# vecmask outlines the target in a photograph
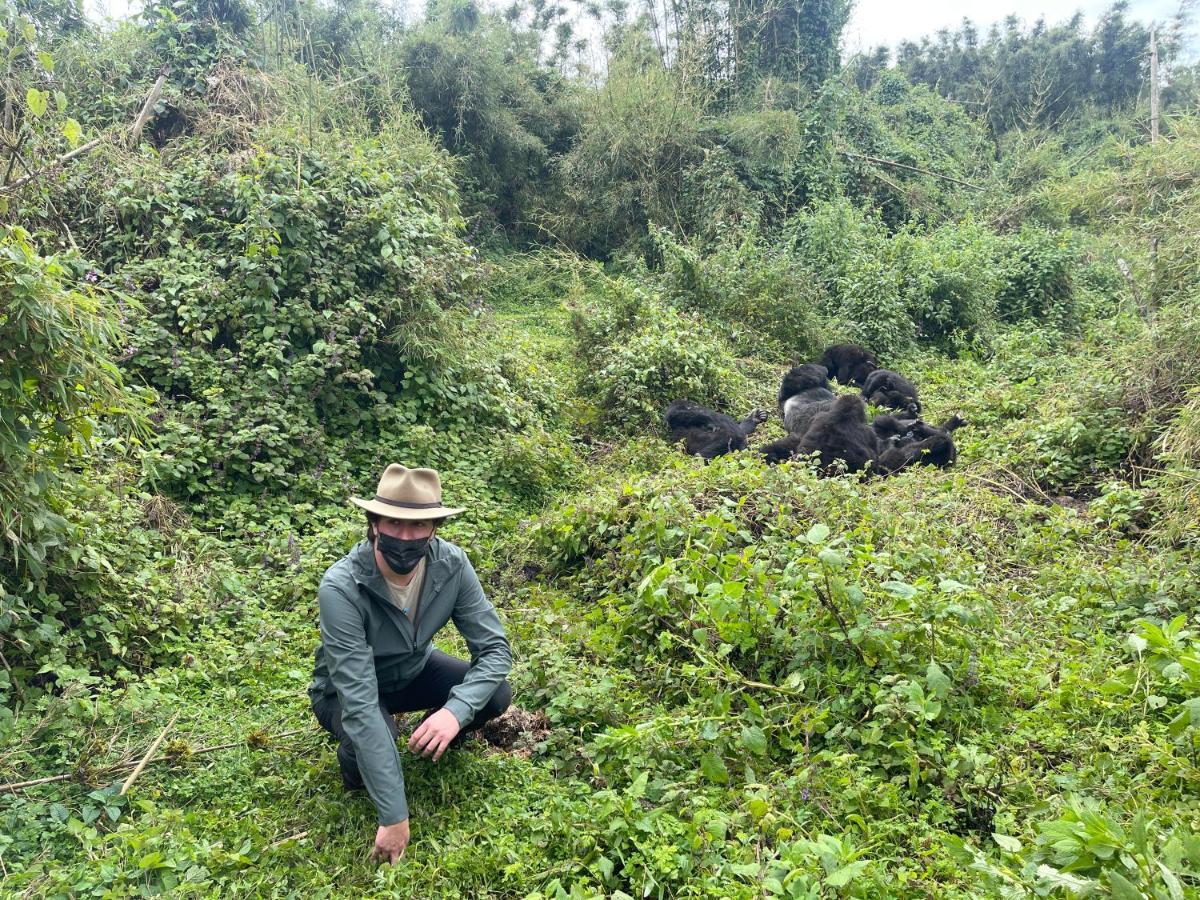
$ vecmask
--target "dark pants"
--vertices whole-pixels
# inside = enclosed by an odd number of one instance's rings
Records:
[[[452,689],[463,681],[469,669],[469,663],[434,649],[423,670],[413,681],[399,691],[379,693],[379,711],[394,741],[399,736],[393,714],[422,710],[435,711],[444,705]],[[312,708],[319,724],[339,741],[337,755],[344,785],[352,790],[363,787],[353,745],[343,730],[340,702],[336,692],[313,699]],[[511,686],[504,681],[478,715],[461,730],[460,737],[502,714],[509,706],[512,696]]]

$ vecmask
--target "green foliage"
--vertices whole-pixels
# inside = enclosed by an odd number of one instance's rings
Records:
[[[279,142],[230,168],[225,159],[190,157],[173,167],[132,173],[116,180],[107,195],[112,213],[98,224],[100,242],[115,269],[112,281],[145,291],[147,312],[134,329],[130,365],[172,401],[150,469],[161,482],[193,494],[250,484],[294,485],[300,475],[328,465],[329,437],[359,429],[370,410],[387,410],[402,396],[412,415],[453,402],[477,413],[493,407],[475,385],[458,383],[460,367],[436,336],[452,332],[445,309],[464,300],[472,267],[471,251],[459,241],[455,192],[440,157],[400,128],[355,147],[304,150]]]
[[[813,268],[829,299],[828,312],[852,339],[870,348],[883,358],[900,355],[911,348],[915,337],[915,327],[902,295],[899,273],[892,264],[890,247],[885,230],[877,218],[858,210],[848,201],[841,200],[818,205],[798,218],[795,227],[797,254]]]
[[[1078,323],[1072,271],[1077,259],[1077,251],[1069,235],[1026,226],[1012,239],[1007,253],[1000,263],[1000,287],[997,299],[997,313],[1007,322],[1035,319],[1061,329],[1070,329]]]
[[[847,90],[840,103],[844,110],[837,136],[850,152],[840,161],[839,180],[846,194],[879,211],[880,218],[894,229],[908,222],[936,224],[952,218],[960,218],[970,210],[973,193],[951,179],[975,185],[984,178],[989,163],[984,130],[958,105],[947,102],[923,85],[910,85],[900,73],[890,72],[868,91]],[[944,176],[939,178],[898,166],[907,166]],[[900,165],[885,165],[879,159]]]
[[[978,225],[964,224],[956,226],[945,226],[927,235],[908,232],[897,235],[893,242],[898,264],[903,272],[901,289],[912,317],[922,338],[945,345],[949,349],[958,349],[984,342],[995,327],[997,299],[1000,277],[998,269],[998,241],[992,233]]]
[[[661,297],[623,278],[607,279],[599,296],[585,299],[572,308],[572,323],[576,340],[576,351],[583,366],[580,384],[581,393],[596,405],[601,424],[627,434],[657,428],[667,404],[676,399],[686,399],[718,408],[728,407],[736,389],[729,348],[705,326],[700,317],[671,308]]]
[[[474,226],[481,231],[497,225],[519,241],[530,241],[538,237],[533,216],[545,203],[544,195],[558,191],[555,159],[568,151],[580,126],[574,88],[564,79],[538,65],[538,35],[521,33],[496,14],[484,14],[470,2],[436,11],[424,25],[405,34],[396,64],[405,67],[410,100],[424,123],[440,137],[443,146],[464,158],[469,213],[481,220]]]
[[[566,189],[563,209],[549,220],[551,232],[588,256],[604,257],[613,250],[644,239],[648,223],[672,228],[682,224],[680,217],[681,198],[686,172],[704,159],[699,135],[705,100],[700,90],[678,73],[645,59],[640,44],[622,47],[609,64],[605,90],[591,96],[584,107],[582,129],[561,165]]]
[[[812,274],[788,252],[770,244],[750,230],[728,233],[725,239],[707,254],[677,241],[663,228],[653,235],[663,262],[663,292],[676,304],[693,308],[729,326],[733,345],[740,354],[783,359],[818,356],[824,347],[823,326],[819,311],[826,305]]]

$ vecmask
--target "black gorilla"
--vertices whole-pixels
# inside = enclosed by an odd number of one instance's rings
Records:
[[[686,452],[690,455],[698,455],[707,460],[745,447],[746,439],[768,417],[765,410],[754,410],[740,423],[726,415],[685,400],[677,400],[670,404],[665,413],[665,420],[671,443],[683,440]]]
[[[877,361],[872,353],[859,345],[851,344],[835,344],[826,349],[820,361],[827,370],[829,376],[844,385],[862,386],[868,375],[878,367]]]
[[[784,375],[778,395],[779,410],[786,429],[791,434],[804,434],[815,415],[829,407],[836,396],[829,384],[827,371],[823,366],[809,363],[792,368]]]
[[[889,369],[876,369],[867,376],[862,385],[863,397],[873,405],[897,409],[918,417],[921,409],[915,386],[901,375]]]
[[[800,455],[818,453],[821,470],[827,474],[835,473],[839,460],[849,472],[858,472],[878,460],[878,445],[875,433],[867,423],[864,403],[860,395],[840,395],[828,410],[816,416],[798,444],[795,452]]]
[[[950,434],[966,422],[956,414],[939,426],[932,426],[918,419],[909,421],[896,419],[890,416],[879,416],[871,425],[876,426],[880,419],[887,419],[907,425],[906,431],[891,438],[886,445],[882,445],[878,461],[878,470],[883,474],[893,474],[911,465],[928,465],[944,468],[952,467],[957,457],[957,449]],[[884,421],[883,426],[885,430],[891,427],[890,423]],[[875,428],[878,435],[881,429]]]

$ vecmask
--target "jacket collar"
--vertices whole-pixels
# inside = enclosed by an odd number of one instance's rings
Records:
[[[390,595],[386,582],[376,563],[373,546],[367,541],[363,539],[350,552],[351,569],[354,580],[359,586],[364,587],[379,599],[387,603]],[[434,595],[445,580],[450,568],[451,553],[447,543],[440,538],[434,536],[426,560],[425,583],[422,588],[421,599]]]

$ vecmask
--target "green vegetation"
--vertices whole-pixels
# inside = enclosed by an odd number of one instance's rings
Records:
[[[1025,31],[1013,21],[981,42],[970,25],[899,52],[838,60],[846,3],[672,5],[666,18],[613,2],[580,10],[535,2],[490,12],[466,0],[433,3],[415,24],[359,1],[178,0],[106,29],[87,22],[75,3],[0,3],[0,559],[0,785],[0,893],[24,897],[1062,897],[1200,897],[1200,524],[1200,131],[1182,21],[1160,33],[1169,76],[1161,142],[1148,141],[1143,66],[1147,29],[1119,3],[1089,32],[1079,19]],[[376,815],[366,796],[342,792],[333,749],[307,708],[319,577],[364,531],[348,496],[370,490],[388,461],[437,466],[449,501],[469,511],[444,531],[469,552],[513,639],[515,702],[536,716],[511,747],[472,741],[435,765],[404,752],[414,843],[396,868],[366,861]],[[767,468],[753,449],[704,464],[663,441],[659,417],[668,401],[686,397],[736,416],[774,406],[780,373],[844,338],[865,343],[919,386],[930,422],[961,412],[957,466],[881,479],[819,478],[802,463]],[[165,728],[164,743],[124,795],[120,787]],[[136,141],[129,130],[161,72],[164,79]],[[775,416],[750,443],[780,436]]]

